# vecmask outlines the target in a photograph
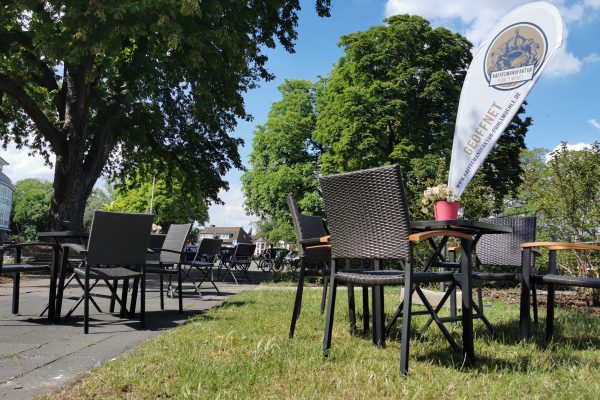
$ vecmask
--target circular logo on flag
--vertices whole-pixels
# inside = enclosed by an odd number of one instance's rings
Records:
[[[536,24],[521,22],[507,27],[494,38],[487,50],[484,60],[484,73],[489,85],[499,90],[509,90],[517,88],[532,80],[544,62],[548,47],[546,35]]]

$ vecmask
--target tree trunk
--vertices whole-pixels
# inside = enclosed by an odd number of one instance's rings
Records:
[[[57,156],[53,186],[54,191],[51,203],[49,221],[50,229],[54,231],[69,230],[78,231],[82,232],[84,230],[83,221],[84,212],[87,200],[98,177],[91,178],[85,176],[82,162],[78,160],[72,161],[65,161],[65,158]],[[92,182],[91,185],[85,182]]]

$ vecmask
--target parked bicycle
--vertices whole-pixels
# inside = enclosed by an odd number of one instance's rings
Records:
[[[294,270],[298,258],[296,253],[284,248],[268,248],[261,255],[258,265],[261,270],[265,272],[281,272],[285,269],[290,270]]]

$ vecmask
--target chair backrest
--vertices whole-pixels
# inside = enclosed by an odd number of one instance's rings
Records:
[[[332,238],[332,258],[382,259],[395,259],[408,260],[412,251],[408,239],[410,232],[410,222],[400,165],[393,165],[365,170],[319,177],[328,225]]]
[[[482,235],[476,246],[476,254],[478,259],[482,265],[520,267],[521,265],[521,253],[520,244],[527,242],[534,242],[536,237],[536,217],[500,217],[482,219],[483,222],[487,222],[499,225],[511,227],[513,232],[509,234],[498,234]]]
[[[322,237],[327,235],[327,232],[325,228],[321,217],[304,215],[300,213],[296,202],[292,194],[290,192],[287,196],[287,202],[291,215],[298,243],[298,252],[300,257],[302,257],[304,251],[300,241],[305,239]]]
[[[150,250],[151,249],[161,249],[165,240],[166,234],[151,234],[149,245]]]
[[[203,259],[207,261],[213,261],[216,256],[220,254],[221,247],[223,242],[224,241],[220,239],[216,239],[204,238],[200,243],[196,254],[195,259]]]
[[[255,244],[242,243],[238,243],[233,251],[233,255],[234,259],[251,258],[254,254],[256,246]]]
[[[93,265],[140,265],[145,263],[154,215],[148,214],[119,213],[99,211],[95,210],[88,242],[88,252],[86,258],[87,263]]]
[[[171,224],[165,238],[161,249],[165,250],[169,250],[181,253],[185,247],[186,241],[192,226],[190,222],[189,224]],[[181,254],[165,251],[160,251],[160,262],[166,264],[176,264],[180,262],[181,258]]]

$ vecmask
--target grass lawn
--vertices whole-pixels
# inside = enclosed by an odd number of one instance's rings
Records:
[[[321,345],[325,318],[319,315],[320,290],[306,290],[302,309],[294,340],[287,339],[294,291],[268,287],[234,296],[223,306],[191,319],[187,324],[168,331],[123,357],[105,364],[100,368],[86,375],[80,383],[48,398],[72,399],[89,398],[195,398],[218,399],[244,398],[301,399],[456,398],[585,398],[596,399],[600,397],[600,320],[580,313],[557,311],[557,339],[546,347],[541,339],[523,343],[518,342],[518,307],[495,302],[486,310],[500,337],[492,339],[481,322],[475,321],[477,365],[470,368],[461,367],[461,358],[453,353],[436,327],[432,327],[423,338],[417,340],[416,329],[426,318],[414,319],[408,378],[399,376],[399,341],[390,339],[386,349],[373,348],[369,338],[349,335],[347,321],[346,292],[339,290],[331,354],[328,360],[323,360]],[[386,291],[387,310],[391,312],[399,298],[398,289]],[[542,335],[543,319],[534,332],[539,339]],[[460,344],[460,324],[453,333]],[[360,290],[356,290],[357,306],[360,310]]]

